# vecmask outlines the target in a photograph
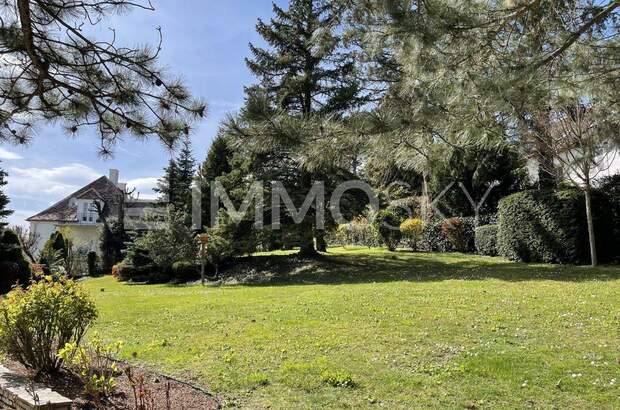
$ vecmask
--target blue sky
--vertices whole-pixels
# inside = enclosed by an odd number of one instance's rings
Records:
[[[253,29],[258,18],[268,19],[271,15],[271,0],[203,0],[155,1],[156,12],[137,10],[105,21],[97,31],[96,36],[109,36],[108,27],[116,28],[120,44],[131,45],[148,43],[153,44],[157,41],[156,27],[161,25],[164,36],[164,47],[160,62],[172,72],[181,76],[195,95],[205,98],[209,106],[208,116],[197,128],[192,136],[195,156],[199,162],[203,159],[217,130],[218,122],[229,112],[237,110],[243,102],[243,86],[255,82],[244,63],[244,59],[249,53],[248,42],[262,42]],[[143,197],[153,196],[152,186],[170,157],[170,153],[156,141],[138,142],[127,139],[118,144],[113,158],[103,159],[97,156],[97,140],[94,133],[85,132],[75,137],[67,137],[57,127],[41,126],[31,144],[25,147],[0,144],[0,166],[9,172],[7,192],[11,200],[10,208],[16,211],[9,221],[13,224],[24,224],[24,219],[40,211],[89,182],[107,173],[109,168],[120,169],[120,179],[136,187]]]

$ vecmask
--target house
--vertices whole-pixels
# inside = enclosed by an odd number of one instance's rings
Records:
[[[145,200],[136,198],[126,192],[126,184],[119,182],[119,170],[111,169],[108,176],[103,176],[81,188],[43,211],[27,219],[30,224],[30,229],[39,237],[35,252],[38,254],[51,234],[60,229],[69,233],[75,245],[99,252],[98,246],[99,229],[103,224],[103,219],[124,217],[126,229],[139,229],[140,223],[149,212],[161,212],[161,203],[155,200]]]

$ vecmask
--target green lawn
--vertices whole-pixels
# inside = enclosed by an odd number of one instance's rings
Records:
[[[190,380],[222,395],[229,405],[247,408],[490,408],[620,408],[620,267],[591,268],[516,264],[499,259],[457,254],[428,254],[359,249],[335,249],[321,263],[322,269],[302,271],[287,279],[275,279],[269,284],[217,287],[121,284],[108,277],[85,281],[99,306],[100,318],[96,327],[107,339],[125,339],[124,358],[148,364],[152,368]],[[323,380],[326,371],[351,376],[355,387],[333,387]]]

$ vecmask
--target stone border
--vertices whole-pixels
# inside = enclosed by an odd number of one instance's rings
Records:
[[[1,365],[0,366],[0,405],[2,409],[23,410],[71,410],[73,401],[57,393],[46,386],[33,382]]]

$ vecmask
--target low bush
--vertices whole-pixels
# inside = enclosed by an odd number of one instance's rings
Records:
[[[97,312],[94,304],[84,289],[75,281],[62,277],[55,281],[48,276],[32,282],[26,289],[16,288],[7,295],[0,303],[0,348],[11,357],[28,367],[40,372],[53,372],[60,367],[62,360],[56,353],[69,342],[79,345],[87,329],[97,317]]]
[[[400,242],[402,236],[400,230],[400,226],[402,219],[396,212],[389,210],[380,210],[374,218],[373,225],[374,227],[379,234],[383,242],[390,251],[394,251]]]
[[[402,238],[413,251],[417,250],[420,239],[424,228],[424,224],[422,220],[417,218],[406,219],[400,226],[400,230],[402,235]]]
[[[475,226],[473,218],[454,217],[444,220],[441,224],[441,231],[445,236],[455,251],[466,253],[475,251],[475,245],[474,228]]]
[[[336,230],[334,235],[328,241],[343,246],[356,246],[377,247],[382,245],[382,240],[379,234],[373,225],[364,217],[359,217],[348,223],[339,225]]]
[[[454,250],[453,247],[441,229],[442,223],[441,221],[433,221],[435,222],[430,222],[424,225],[419,243],[419,249],[428,252],[450,252]]]
[[[31,274],[30,264],[26,260],[22,251],[18,236],[12,230],[4,229],[0,229],[0,293],[7,293],[11,288],[17,284],[25,285],[29,282]]]
[[[137,267],[123,262],[116,265],[118,268],[118,280],[122,282],[127,281],[145,283],[165,283],[171,280],[171,276],[169,271],[165,271],[154,265],[139,266]]]
[[[485,225],[478,227],[475,231],[475,245],[477,253],[481,255],[492,256],[497,256],[497,237],[498,225]]]
[[[198,279],[200,276],[200,267],[195,263],[182,261],[180,262],[175,262],[172,266],[172,279],[181,282],[186,282]]]
[[[590,263],[588,233],[583,192],[577,189],[565,189],[554,191],[525,191],[508,196],[500,201],[498,237],[497,246],[500,255],[512,260],[528,262],[584,264]],[[615,241],[613,228],[609,221],[612,219],[610,203],[600,192],[593,192],[593,209],[595,232],[597,240],[597,253],[601,262],[609,261],[618,250],[613,247]]]
[[[58,357],[63,361],[64,366],[78,377],[82,381],[85,395],[90,398],[97,404],[101,403],[102,398],[107,397],[114,393],[116,389],[116,383],[115,376],[118,372],[118,368],[113,358],[119,355],[123,343],[119,341],[105,345],[99,335],[95,334],[91,339],[86,347],[82,347],[74,342],[67,343],[58,353]]]

